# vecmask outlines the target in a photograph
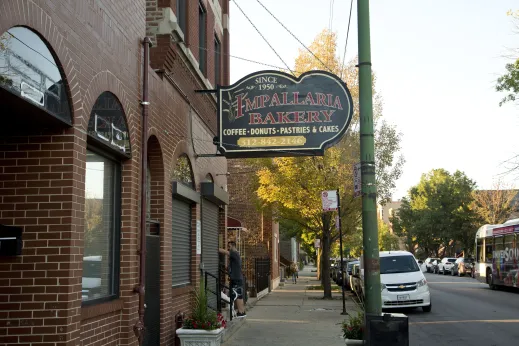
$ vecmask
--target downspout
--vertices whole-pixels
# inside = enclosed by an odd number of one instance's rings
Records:
[[[144,336],[145,327],[144,323],[145,305],[145,276],[146,254],[146,235],[147,201],[147,144],[148,122],[148,105],[149,107],[148,95],[149,73],[148,75],[149,61],[149,48],[151,45],[151,41],[149,37],[145,37],[143,41],[144,49],[143,82],[143,94],[141,103],[142,107],[142,124],[141,147],[141,199],[140,232],[140,246],[139,257],[140,267],[139,284],[134,288],[134,292],[139,293],[139,298],[138,319],[133,328],[140,345],[142,345]]]

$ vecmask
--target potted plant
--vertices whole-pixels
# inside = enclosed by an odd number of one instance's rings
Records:
[[[343,336],[345,340],[346,345],[364,345],[364,339],[363,341],[364,333],[365,318],[364,313],[364,306],[361,296],[357,295],[359,299],[359,303],[356,303],[357,307],[357,315],[350,315],[349,313],[350,318],[342,322],[341,327],[342,325]]]
[[[363,337],[364,329],[364,312],[357,312],[357,316],[352,316],[347,320],[343,321],[342,324],[343,336],[347,345],[363,345],[364,343]]]
[[[207,294],[205,290],[204,280],[202,278],[198,290],[193,290],[193,300],[192,309],[187,318],[183,322],[183,326],[175,331],[181,342],[181,346],[201,345],[216,346],[220,346],[223,332],[226,326],[226,322],[221,313],[217,313],[208,308]]]

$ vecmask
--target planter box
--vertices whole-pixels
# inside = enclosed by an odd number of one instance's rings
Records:
[[[220,328],[215,330],[207,331],[208,330],[191,329],[187,329],[181,328],[176,330],[176,334],[177,334],[181,342],[181,346],[220,346],[224,328]]]
[[[364,340],[349,339],[345,339],[345,344],[349,346],[350,345],[364,345]]]

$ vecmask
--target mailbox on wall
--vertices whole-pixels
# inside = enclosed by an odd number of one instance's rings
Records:
[[[9,256],[17,256],[22,254],[22,228],[20,227],[0,225],[0,257]]]

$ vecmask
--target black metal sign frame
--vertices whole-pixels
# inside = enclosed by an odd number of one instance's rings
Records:
[[[351,121],[353,113],[353,104],[351,95],[345,83],[337,76],[325,71],[309,71],[298,77],[279,71],[266,70],[253,73],[244,77],[231,86],[217,86],[218,106],[218,135],[215,141],[219,151],[227,158],[244,158],[298,156],[322,156],[327,148],[337,143],[345,133]]]

